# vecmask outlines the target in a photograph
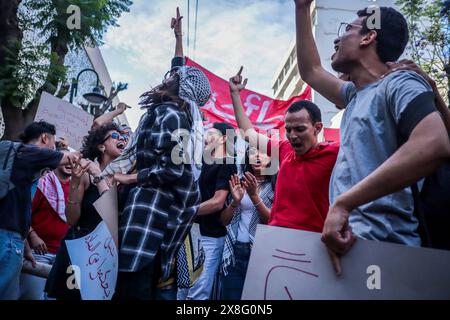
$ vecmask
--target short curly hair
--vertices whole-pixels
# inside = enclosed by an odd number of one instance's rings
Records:
[[[101,161],[102,154],[98,148],[99,145],[103,143],[108,132],[114,130],[121,132],[117,124],[113,123],[109,123],[101,126],[93,130],[89,131],[88,135],[83,138],[83,142],[81,152],[84,158],[94,161],[96,160]]]

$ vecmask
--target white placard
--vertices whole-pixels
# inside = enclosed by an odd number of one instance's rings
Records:
[[[341,260],[343,273],[337,277],[332,267],[331,261],[318,233],[262,225],[258,225],[247,273],[242,298],[256,300],[363,299],[450,299],[450,251],[410,247],[396,244],[358,239],[351,250]]]
[[[35,117],[35,121],[43,120],[55,126],[57,138],[62,137],[68,141],[70,147],[74,148],[75,150],[79,150],[82,145],[83,137],[87,135],[93,123],[93,116],[81,109],[76,107],[68,102],[58,98],[46,92],[42,92],[40,101],[37,112]]]
[[[67,248],[71,262],[73,268],[79,270],[79,277],[76,277],[81,294],[82,300],[111,300],[114,293],[117,279],[118,269],[118,252],[112,236],[105,222],[103,220],[92,233],[86,236],[75,240],[66,240]]]

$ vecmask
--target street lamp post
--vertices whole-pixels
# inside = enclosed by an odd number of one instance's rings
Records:
[[[87,93],[82,96],[89,102],[89,103],[99,105],[108,99],[102,93],[101,95],[101,90],[99,84],[99,78],[98,74],[95,70],[90,68],[87,68],[82,70],[78,73],[77,77],[72,79],[72,83],[70,93],[70,100],[69,98],[70,103],[74,103],[73,102],[74,97],[76,97],[78,89],[78,85],[79,79],[82,73],[87,72],[89,71],[94,73],[96,76],[96,85],[91,93]]]

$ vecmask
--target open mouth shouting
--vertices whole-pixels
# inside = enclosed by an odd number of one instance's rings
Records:
[[[126,145],[124,141],[119,141],[116,145],[117,148],[122,151],[124,150]]]

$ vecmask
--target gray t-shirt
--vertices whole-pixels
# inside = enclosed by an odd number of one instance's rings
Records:
[[[415,72],[407,71],[395,72],[380,80],[357,90],[352,82],[346,82],[341,89],[341,95],[345,102],[346,106],[341,125],[341,145],[336,164],[333,171],[330,184],[330,204],[338,197],[369,175],[391,156],[405,142],[416,125],[425,117],[432,112],[436,111],[434,101],[434,95],[430,86],[424,79]],[[411,188],[405,189],[360,206],[350,213],[349,221],[354,233],[360,237],[366,239],[399,243],[414,246],[420,246],[421,241],[417,231],[418,223],[413,214],[414,204]]]

